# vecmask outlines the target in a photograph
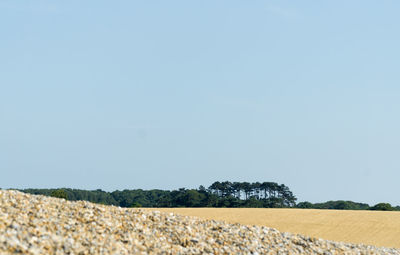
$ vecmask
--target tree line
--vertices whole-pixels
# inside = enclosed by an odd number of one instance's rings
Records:
[[[262,182],[264,183],[257,182],[253,183],[245,182],[232,182],[226,181],[224,182],[214,182],[208,189],[211,193],[215,194],[219,197],[232,197],[241,200],[247,200],[252,199],[269,203],[273,201],[277,201],[284,207],[292,207],[296,205],[296,198],[293,194],[288,187],[283,184],[278,184],[274,182]]]
[[[59,189],[25,189],[20,191],[33,194],[38,194],[63,198],[73,201],[82,200],[108,205],[112,205],[124,207],[249,207],[272,208],[294,207],[296,204],[296,198],[287,186],[271,182],[266,182],[262,183],[258,182],[253,183],[245,182],[231,182],[227,181],[221,182],[216,181],[207,188],[201,185],[198,189],[191,189],[181,188],[177,190],[158,190],[160,189],[146,190],[139,189],[108,192],[99,189],[90,191],[85,190],[65,188]]]
[[[330,201],[323,203],[316,203],[304,202],[296,203],[297,199],[286,185],[273,182],[231,182],[227,181],[221,182],[218,181],[213,183],[207,188],[201,186],[197,189],[191,189],[181,188],[177,190],[158,190],[160,189],[146,190],[138,189],[107,192],[100,189],[94,190],[86,190],[65,188],[59,189],[25,189],[20,191],[27,193],[43,195],[64,198],[72,201],[83,200],[101,204],[118,206],[123,207],[222,207],[233,208],[238,207],[257,208],[298,208],[321,209],[356,210],[400,210],[400,206],[394,207],[386,203],[380,203],[374,206],[370,206],[364,203],[358,203],[350,201]]]
[[[400,211],[400,206],[393,206],[389,203],[379,203],[373,206],[368,205],[370,204],[363,203],[359,203],[351,201],[347,201],[339,200],[337,201],[328,201],[324,203],[318,203],[302,202],[297,204],[296,206],[297,208],[310,209],[322,209],[345,210],[369,210],[390,211]]]

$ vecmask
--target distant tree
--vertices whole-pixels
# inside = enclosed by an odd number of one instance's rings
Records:
[[[65,190],[63,189],[56,189],[58,190],[53,190],[50,194],[50,196],[58,198],[68,199],[68,196]]]
[[[241,188],[244,192],[245,193],[245,197],[246,201],[251,195],[253,190],[252,184],[248,182],[242,182]]]
[[[285,207],[284,204],[284,202],[282,198],[273,197],[267,198],[269,199],[264,200],[264,206],[262,207],[271,208],[280,208]]]
[[[352,208],[351,204],[345,201],[339,201],[335,206],[333,209],[342,210],[351,210]]]
[[[221,191],[220,193],[221,189],[221,183],[218,181],[215,182],[208,187],[210,188],[208,188],[210,192],[217,195],[218,196],[222,196]]]
[[[233,182],[232,185],[232,190],[234,195],[237,199],[241,199],[241,183],[237,182]]]
[[[141,207],[143,206],[138,202],[134,202],[130,207],[134,208]]]
[[[218,196],[212,193],[209,193],[209,192],[205,194],[204,193],[205,197],[203,201],[203,206],[206,207],[217,207],[217,205],[219,198]]]
[[[347,201],[339,200],[337,201],[329,201],[322,203],[317,203],[313,204],[313,208],[316,209],[327,209],[346,210],[366,210],[370,209],[370,206],[368,204],[362,203],[358,203],[351,201]]]
[[[178,190],[143,190],[141,189],[107,192],[100,189],[95,190],[63,189],[26,189],[22,191],[27,193],[50,196],[59,197],[74,201],[81,200],[108,205],[114,205],[124,207],[136,207],[140,206],[145,207],[291,207],[295,206],[296,199],[287,186],[271,182],[257,182],[253,183],[245,182],[231,182],[227,181],[221,182],[216,181],[207,190],[203,185],[197,189],[189,190],[182,188]]]
[[[231,182],[227,181],[223,181],[225,182],[221,182],[219,187],[220,187],[221,192],[223,197],[226,197],[231,195],[233,191],[232,189],[232,185]]]
[[[257,196],[253,196],[251,197],[247,200],[245,202],[245,207],[257,208],[262,207],[263,207],[263,203],[259,200],[255,197]]]
[[[372,210],[387,211],[392,211],[395,209],[390,205],[392,204],[386,203],[379,203],[369,209]]]
[[[283,184],[278,186],[278,197],[283,199],[283,205],[286,207],[291,207],[296,205],[296,201],[297,199],[289,189],[288,187]]]
[[[311,203],[307,201],[303,202],[298,203],[296,207],[299,208],[306,209],[310,209],[314,207],[315,206]]]
[[[202,202],[205,198],[205,196],[204,194],[199,192],[196,190],[185,190],[185,191],[182,197],[183,198],[182,205],[182,206],[189,207],[198,207],[202,206]]]

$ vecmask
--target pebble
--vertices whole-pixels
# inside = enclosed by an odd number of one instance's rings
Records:
[[[155,211],[148,211],[95,204],[84,201],[72,202],[61,199],[37,195],[31,195],[12,190],[0,190],[0,254],[75,254],[79,255],[100,254],[207,254],[272,254],[316,254],[325,255],[348,254],[400,254],[400,249],[369,246],[360,244],[350,244],[335,242],[293,234],[279,232],[275,229],[258,226],[247,226],[239,224],[229,224],[222,221],[208,220]]]

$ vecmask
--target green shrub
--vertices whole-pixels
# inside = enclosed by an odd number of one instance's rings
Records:
[[[142,207],[142,205],[138,202],[134,202],[130,207],[134,208],[137,207]]]
[[[395,209],[390,205],[392,204],[386,203],[379,203],[369,209],[372,210],[387,211],[392,211]]]
[[[307,201],[303,202],[298,203],[296,207],[299,208],[306,209],[310,209],[314,207],[315,206],[311,203]]]
[[[61,189],[57,189],[57,190],[52,191],[50,195],[50,196],[58,198],[68,199],[68,196],[65,190]]]

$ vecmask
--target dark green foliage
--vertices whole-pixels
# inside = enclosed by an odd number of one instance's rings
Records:
[[[110,192],[106,192],[99,189],[90,191],[73,189],[62,189],[62,195],[58,189],[27,189],[22,191],[28,193],[67,198],[74,201],[78,200],[82,200],[109,205],[115,205],[123,207],[291,207],[295,205],[296,198],[286,185],[269,182],[259,183],[250,183],[246,182],[242,183],[225,181],[226,182],[214,182],[207,190],[203,185],[196,189],[188,189],[182,188],[178,190],[169,191],[161,190],[127,190]]]
[[[169,207],[162,202],[169,196],[170,191],[156,190],[150,190],[146,191],[141,189],[131,190],[115,191],[110,194],[120,207],[131,207],[131,205],[135,203],[139,203],[142,207]]]
[[[74,189],[64,188],[66,189],[62,189],[67,195],[67,199],[73,201],[82,200],[109,205],[119,205],[117,201],[112,197],[110,193],[100,190],[101,189],[91,191]],[[21,190],[21,191],[32,194],[51,196],[51,193],[59,189],[24,189],[26,190]]]
[[[139,203],[137,202],[134,202],[130,207],[134,208],[141,207],[143,206]]]
[[[395,209],[390,205],[392,204],[386,203],[379,203],[369,209],[372,210],[387,211],[392,211]]]
[[[262,183],[258,182],[254,183],[244,182],[232,182],[227,181],[223,182],[214,182],[208,189],[209,192],[215,195],[219,198],[219,207],[295,207],[297,198],[293,194],[288,187],[283,184],[280,185],[273,182],[264,182]],[[229,197],[237,199],[229,202],[227,200]],[[232,206],[232,203],[236,205]]]
[[[301,202],[296,205],[297,208],[308,209],[314,208],[312,207],[315,206],[311,203],[307,201],[303,202]]]
[[[297,208],[318,209],[325,209],[346,210],[367,210],[371,207],[367,204],[363,203],[355,203],[357,202],[338,200],[340,201],[330,201],[323,203],[317,203],[313,204],[309,202],[302,202],[296,205]]]
[[[302,202],[297,204],[296,206],[297,208],[312,209],[325,209],[346,210],[373,210],[390,211],[397,210],[395,211],[400,211],[400,206],[393,207],[388,203],[380,203],[372,207],[371,208],[368,204],[362,203],[358,203],[350,201],[344,201],[340,200],[338,201],[330,201],[323,203],[317,203],[313,204],[309,202]]]
[[[58,198],[68,199],[68,196],[66,192],[64,191],[66,190],[60,189],[56,189],[58,190],[53,190],[50,194],[50,196]]]
[[[269,182],[257,183],[241,182],[226,182],[215,182],[208,188],[201,186],[197,189],[187,189],[183,188],[171,191],[165,190],[142,190],[142,189],[107,192],[99,189],[90,191],[86,190],[70,189],[27,189],[22,191],[28,193],[59,197],[74,201],[79,200],[83,200],[108,205],[112,205],[124,207],[220,207],[233,208],[246,207],[275,208],[294,207],[298,208],[319,209],[356,210],[400,210],[399,206],[394,208],[388,204],[382,203],[371,207],[367,204],[348,201],[330,201],[323,203],[317,203],[303,202],[296,204],[296,198],[286,185]]]

